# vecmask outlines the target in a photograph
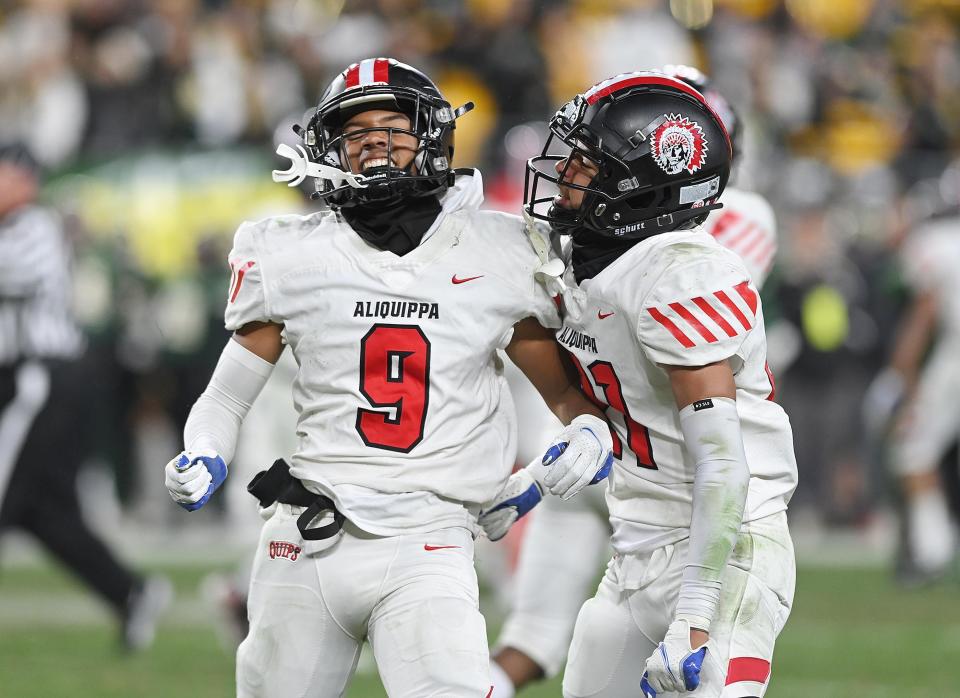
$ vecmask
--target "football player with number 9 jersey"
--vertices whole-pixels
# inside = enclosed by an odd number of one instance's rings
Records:
[[[789,420],[774,399],[773,379],[767,367],[761,300],[742,260],[699,227],[723,191],[729,175],[731,144],[722,122],[699,91],[682,81],[659,73],[628,73],[604,81],[572,100],[550,121],[551,134],[542,155],[530,160],[525,205],[529,214],[572,238],[571,261],[564,276],[563,325],[556,335],[576,362],[584,390],[603,408],[615,429],[615,461],[607,495],[615,554],[595,596],[584,604],[577,620],[564,678],[565,697],[636,695],[641,684],[645,696],[689,692],[697,696],[740,698],[763,696],[768,684],[774,643],[790,612],[795,578],[794,554],[784,514],[797,478]]]
[[[568,379],[551,329],[560,325],[555,301],[535,272],[550,261],[548,244],[514,216],[479,210],[482,194],[479,172],[451,170],[454,122],[473,105],[453,109],[425,74],[392,59],[377,58],[352,65],[333,81],[301,135],[303,145],[277,149],[291,160],[290,169],[273,176],[294,186],[310,175],[317,181],[316,195],[331,208],[305,216],[278,216],[239,227],[229,259],[232,272],[225,322],[234,335],[185,425],[186,450],[166,465],[167,486],[174,500],[190,511],[201,508],[225,478],[240,424],[287,344],[299,365],[294,387],[299,445],[289,468],[280,461],[250,484],[265,519],[252,573],[249,600],[250,631],[237,654],[237,692],[242,698],[287,696],[342,697],[355,670],[362,642],[369,639],[387,692],[393,696],[481,696],[489,693],[488,651],[472,558],[480,507],[499,496],[510,474],[516,446],[515,415],[496,352],[502,348],[525,372],[566,427],[558,439],[563,451],[549,466],[531,465],[541,477],[499,509],[509,519],[537,500],[544,489],[566,497],[607,474],[611,434],[601,414]]]

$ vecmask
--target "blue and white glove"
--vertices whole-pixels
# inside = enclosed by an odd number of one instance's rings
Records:
[[[671,623],[663,640],[646,663],[646,670],[641,680],[641,688],[645,698],[654,698],[658,692],[677,692],[681,693],[695,690],[700,684],[700,672],[708,649],[704,646],[694,651],[690,644],[690,626],[687,620],[676,620]]]
[[[565,500],[574,496],[587,486],[601,481],[608,476],[613,463],[612,438],[609,425],[603,420],[593,415],[584,414],[577,417],[555,438],[541,461],[546,471],[535,476],[551,494],[558,496]],[[528,468],[537,468],[533,464]]]
[[[543,488],[533,477],[530,465],[512,474],[504,487],[495,499],[491,501],[481,513],[478,521],[489,540],[496,541],[505,536],[513,524],[537,505],[543,497]]]
[[[506,535],[512,525],[540,502],[546,490],[565,499],[569,499],[585,487],[603,480],[608,476],[613,463],[612,440],[607,422],[591,415],[580,415],[556,437],[544,456],[511,475],[503,489],[480,513],[479,522],[489,540],[496,541]]]
[[[214,493],[223,483],[227,476],[228,469],[224,461],[216,452],[206,450],[184,451],[169,462],[165,468],[165,484],[174,501],[188,511],[194,511],[204,506]]]

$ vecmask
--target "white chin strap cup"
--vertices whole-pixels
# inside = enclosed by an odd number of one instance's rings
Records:
[[[291,187],[299,186],[307,176],[329,181],[335,189],[345,183],[354,188],[364,188],[368,185],[363,183],[366,178],[362,175],[346,172],[340,169],[311,161],[302,145],[297,145],[295,149],[286,144],[280,144],[276,149],[277,154],[290,160],[292,165],[286,170],[272,170],[272,180],[279,183],[286,182]]]
[[[563,279],[563,275],[566,267],[563,261],[557,257],[551,258],[549,253],[550,245],[549,238],[550,234],[548,229],[539,230],[535,221],[526,209],[522,206],[521,210],[526,232],[541,262],[539,266],[535,271],[535,277],[544,284],[549,292],[563,294],[567,287]]]

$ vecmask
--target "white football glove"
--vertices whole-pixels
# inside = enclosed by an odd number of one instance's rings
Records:
[[[695,690],[700,684],[700,673],[707,650],[706,645],[694,651],[690,644],[690,626],[687,620],[675,620],[670,625],[663,640],[646,662],[646,670],[641,681],[641,689],[645,698],[653,698],[657,693],[670,692],[682,693]]]
[[[496,541],[505,536],[512,525],[540,502],[543,495],[543,487],[534,479],[529,466],[512,474],[504,487],[494,500],[490,502],[480,514],[478,521],[489,540]]]
[[[165,466],[165,484],[174,501],[188,511],[194,511],[205,505],[215,491],[224,481],[227,475],[227,466],[218,454],[209,450],[183,451]]]
[[[609,473],[613,463],[612,438],[609,425],[603,420],[593,415],[583,414],[572,420],[571,424],[557,435],[541,461],[542,475],[536,472],[534,476],[551,493],[565,500],[574,496],[587,486],[605,479]],[[531,464],[528,468],[537,468],[537,464]]]

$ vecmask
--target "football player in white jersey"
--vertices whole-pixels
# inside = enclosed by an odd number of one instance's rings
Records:
[[[550,121],[551,140],[529,166],[526,210],[572,238],[571,263],[565,273],[564,324],[557,335],[576,361],[585,391],[604,407],[616,433],[615,464],[606,495],[615,553],[597,592],[581,609],[568,655],[564,696],[635,696],[642,681],[646,695],[679,693],[728,698],[763,696],[768,682],[775,638],[785,623],[792,603],[796,567],[784,510],[797,482],[789,421],[773,400],[773,382],[766,366],[762,306],[744,262],[698,226],[722,193],[729,174],[731,146],[722,122],[697,89],[660,73],[630,73],[604,81],[571,101]]]
[[[305,216],[280,216],[240,226],[229,258],[232,274],[225,324],[234,334],[185,426],[185,450],[165,467],[167,486],[175,500],[190,511],[203,506],[223,480],[234,453],[238,427],[287,344],[299,365],[294,387],[299,445],[289,468],[281,461],[250,484],[265,519],[252,573],[249,600],[250,631],[237,654],[237,695],[342,697],[354,672],[363,640],[368,639],[390,696],[481,696],[489,694],[489,659],[472,558],[479,511],[508,481],[515,451],[515,415],[495,351],[502,348],[525,372],[566,427],[544,462],[528,470],[552,493],[565,497],[606,476],[611,460],[611,434],[601,414],[567,378],[552,331],[559,323],[556,302],[534,275],[550,256],[516,217],[478,210],[483,196],[478,172],[451,170],[454,122],[469,106],[453,109],[425,74],[395,60],[379,58],[352,65],[333,81],[302,133],[303,147],[278,149],[292,159],[291,169],[273,175],[294,185],[310,175],[317,180],[317,194],[331,209]],[[540,499],[541,483],[530,481],[497,509],[508,521]]]
[[[542,677],[550,677],[562,670],[577,613],[590,594],[601,558],[606,559],[610,532],[603,488],[590,488],[568,502],[549,496],[538,505],[525,531],[515,579],[515,604],[497,640],[491,666],[494,689],[491,698],[510,698],[523,686]],[[727,186],[721,195],[722,209],[712,212],[703,226],[720,243],[740,255],[757,289],[761,288],[774,259],[777,243],[775,214],[768,202],[759,194]],[[557,431],[555,418],[544,408],[537,392],[519,372],[507,373],[520,421],[519,462],[526,463],[537,454]],[[701,71],[686,65],[664,66],[662,73],[678,78],[700,91],[725,125],[732,141],[734,162],[738,159],[741,122],[735,111]]]
[[[897,412],[891,435],[891,464],[904,499],[904,551],[898,563],[898,578],[907,585],[934,581],[947,573],[957,553],[957,535],[938,466],[960,435],[960,418],[953,404],[960,385],[960,293],[960,217],[956,200],[938,203],[939,211],[910,232],[900,255],[904,276],[914,296],[899,327],[889,365],[874,379],[863,400],[866,425],[873,434],[881,433]],[[960,193],[960,175],[949,169],[938,188]]]

